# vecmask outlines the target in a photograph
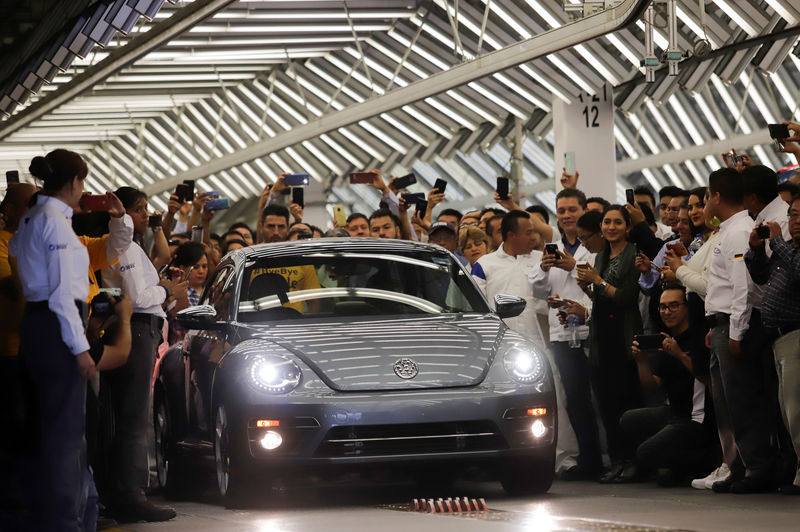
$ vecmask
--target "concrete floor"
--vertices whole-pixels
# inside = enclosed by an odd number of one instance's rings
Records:
[[[461,481],[438,496],[484,497],[491,511],[483,514],[457,515],[418,514],[385,508],[393,504],[405,504],[415,497],[432,495],[411,486],[371,485],[362,482],[327,486],[315,489],[293,488],[269,492],[248,509],[227,509],[220,505],[209,490],[198,502],[167,502],[177,510],[178,518],[167,523],[121,525],[118,530],[139,531],[209,532],[214,531],[246,532],[345,531],[415,532],[472,531],[582,531],[615,530],[639,531],[670,530],[705,531],[800,531],[800,498],[772,494],[737,496],[697,491],[690,488],[660,488],[652,484],[610,486],[587,482],[572,483],[556,482],[547,495],[515,499],[507,496],[497,482],[482,483]],[[155,496],[154,502],[165,503]]]

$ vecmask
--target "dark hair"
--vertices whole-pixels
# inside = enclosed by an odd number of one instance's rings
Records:
[[[678,197],[688,198],[691,192],[687,190],[680,189],[676,187],[676,189],[672,195],[673,198]]]
[[[482,217],[488,212],[493,212],[495,216],[496,215],[502,216],[505,215],[507,211],[504,210],[499,208],[494,207],[490,207],[484,209],[480,211],[480,217]]]
[[[577,198],[580,205],[583,209],[586,209],[587,203],[587,199],[585,195],[581,190],[573,188],[563,188],[556,196],[556,208],[559,199],[564,198]]]
[[[697,187],[689,191],[691,196],[693,195],[698,197],[702,203],[706,202],[705,201],[705,197],[707,189],[707,187],[703,186],[699,187]]]
[[[210,235],[210,239],[213,240],[217,241],[217,243],[220,243],[221,241],[221,237],[219,234],[215,233],[211,233]]]
[[[524,210],[531,214],[536,213],[541,214],[544,219],[546,223],[549,223],[549,214],[548,210],[544,207],[540,205],[531,205]]]
[[[709,196],[719,193],[721,199],[727,203],[734,205],[741,205],[743,201],[743,183],[742,174],[735,169],[726,167],[713,171],[709,177]]]
[[[659,190],[659,198],[670,197],[675,197],[676,193],[682,190],[676,186],[672,185],[669,185],[664,187]]]
[[[251,238],[255,239],[255,235],[253,230],[251,229],[249,225],[243,222],[236,222],[229,227],[228,232],[235,232],[235,229],[240,228],[246,229],[250,234]]]
[[[392,212],[387,208],[379,209],[373,212],[368,219],[368,222],[371,226],[371,222],[375,219],[385,217],[390,217],[396,226],[399,227],[400,225],[400,221],[398,217]]]
[[[363,218],[365,220],[369,221],[368,217],[365,215],[361,213],[356,212],[349,215],[346,220],[346,223],[349,224],[353,221],[359,219]]]
[[[206,252],[203,243],[191,241],[179,245],[174,252],[173,255],[172,266],[178,266],[189,267],[193,266],[205,256]]]
[[[84,159],[78,153],[63,149],[57,149],[50,152],[45,157],[39,156],[33,158],[29,167],[29,171],[34,177],[43,181],[43,188],[45,192],[58,192],[75,177],[82,181],[88,176],[88,167]]]
[[[601,225],[604,214],[597,211],[588,211],[577,220],[577,226],[587,231],[595,233],[601,231]]]
[[[679,290],[682,294],[682,298],[684,303],[688,303],[687,295],[686,291],[686,287],[679,283],[675,282],[671,282],[662,287],[662,294],[669,290]]]
[[[485,232],[489,237],[493,236],[493,227],[492,222],[499,220],[503,221],[504,215],[495,215],[490,218],[486,220],[486,228]]]
[[[745,168],[741,171],[744,195],[755,194],[756,198],[764,205],[768,204],[778,196],[778,175],[770,168],[763,165],[756,165]]]
[[[605,199],[601,197],[589,197],[591,198],[587,198],[586,203],[588,207],[588,203],[598,203],[602,205],[604,211],[609,205],[610,207],[610,202]]]
[[[796,196],[800,195],[800,187],[794,183],[788,182],[785,182],[778,184],[777,189],[778,193],[785,191],[789,191],[793,200]]]
[[[642,185],[634,188],[634,195],[647,195],[652,201],[653,205],[656,205],[656,201],[654,192],[650,187]]]
[[[620,212],[622,216],[625,221],[627,226],[631,226],[631,220],[630,215],[625,207],[617,204],[613,204],[606,208],[603,214],[603,219],[607,213],[611,211],[616,211]]]
[[[223,256],[227,254],[231,244],[239,244],[243,247],[247,247],[246,242],[240,238],[236,239],[232,239],[228,241],[223,242],[221,247]]]
[[[311,229],[312,233],[318,233],[322,236],[324,236],[324,231],[320,228],[318,226],[312,225],[309,224],[309,228]]]
[[[455,216],[457,219],[457,223],[460,223],[462,216],[462,214],[457,210],[450,208],[446,208],[441,211],[437,216],[437,220],[442,216],[444,215],[449,216]]]
[[[287,224],[289,223],[290,213],[289,209],[282,205],[274,204],[270,204],[265,207],[262,212],[262,221],[266,219],[266,217],[271,215],[285,217]]]
[[[115,191],[115,195],[119,198],[124,208],[127,209],[131,208],[135,203],[141,199],[147,200],[148,197],[146,193],[132,187],[124,186],[119,188]]]
[[[518,210],[513,210],[504,215],[501,227],[501,234],[504,241],[506,240],[509,232],[516,232],[519,228],[519,220],[525,218],[530,219],[530,214],[524,211]]]

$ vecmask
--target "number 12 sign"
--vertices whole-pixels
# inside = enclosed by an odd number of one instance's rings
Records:
[[[581,93],[568,104],[558,98],[553,99],[554,151],[554,161],[556,184],[556,190],[560,189],[560,176],[565,163],[565,154],[574,152],[574,166],[581,175],[577,186],[589,196],[601,196],[612,200],[616,200],[616,160],[615,153],[613,92],[611,86],[607,85],[598,88],[594,94]]]

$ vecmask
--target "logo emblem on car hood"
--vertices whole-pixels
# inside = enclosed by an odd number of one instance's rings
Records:
[[[395,374],[399,377],[403,379],[411,379],[417,376],[419,371],[417,365],[413,360],[406,358],[402,358],[395,362],[393,367]]]

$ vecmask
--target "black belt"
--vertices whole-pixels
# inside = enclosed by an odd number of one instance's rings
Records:
[[[35,311],[50,311],[49,305],[49,301],[45,300],[41,301],[30,301],[26,302],[26,310]],[[89,314],[89,304],[84,301],[78,300],[74,300],[85,328],[87,323]]]
[[[156,329],[161,330],[163,326],[164,320],[162,317],[157,316],[153,314],[145,313],[134,313],[131,317],[131,322],[138,322],[150,324],[152,326]]]
[[[726,313],[717,313],[710,315],[706,316],[706,326],[710,328],[720,325],[725,325],[729,323],[730,319],[730,315]]]

